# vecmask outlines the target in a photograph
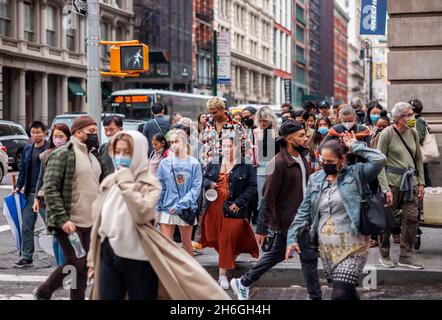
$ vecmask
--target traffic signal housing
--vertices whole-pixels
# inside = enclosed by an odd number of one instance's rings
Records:
[[[113,45],[110,49],[110,72],[101,72],[101,76],[135,77],[138,77],[140,73],[148,72],[149,66],[149,50],[148,46],[144,44],[140,44],[138,40],[134,40],[132,41],[101,41],[100,45]]]

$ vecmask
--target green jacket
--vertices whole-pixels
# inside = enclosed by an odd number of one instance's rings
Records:
[[[420,145],[423,145],[424,139],[425,141],[427,126],[428,126],[426,121],[423,117],[419,116],[417,117],[416,118],[416,129],[418,133],[419,137],[419,141]]]
[[[65,146],[59,148],[52,152],[49,157],[43,179],[44,184],[46,207],[46,223],[49,231],[53,231],[60,227],[70,219],[70,214],[72,203],[72,186],[75,169],[75,154],[72,142],[68,142]],[[97,151],[92,151],[93,155],[97,158],[100,163],[102,173],[100,177],[100,183],[109,173],[104,162],[99,155]]]

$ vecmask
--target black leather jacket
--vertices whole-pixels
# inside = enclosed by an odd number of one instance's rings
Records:
[[[227,200],[235,203],[239,207],[247,210],[249,203],[252,199],[257,191],[257,181],[256,170],[252,165],[246,164],[237,164],[232,170],[229,175],[229,196]],[[204,190],[208,190],[213,182],[218,183],[221,168],[221,164],[215,164],[209,163],[205,171],[203,178],[203,186]],[[203,212],[205,212],[209,204],[206,200],[203,205]]]

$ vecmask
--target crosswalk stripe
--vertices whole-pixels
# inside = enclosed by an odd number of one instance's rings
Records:
[[[24,275],[4,274],[0,274],[0,282],[23,282],[34,283],[45,282],[47,278],[47,276],[42,276]]]
[[[10,226],[8,225],[3,225],[1,226],[0,227],[0,233],[6,231],[10,230]]]

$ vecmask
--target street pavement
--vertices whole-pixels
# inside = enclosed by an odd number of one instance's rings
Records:
[[[377,248],[371,249],[366,272],[367,279],[371,280],[366,283],[362,282],[359,290],[362,300],[391,300],[400,299],[423,300],[433,299],[442,300],[442,235],[442,229],[423,228],[422,249],[417,252],[417,258],[425,264],[426,268],[421,271],[411,270],[398,267],[391,269],[386,269],[379,265]],[[37,219],[36,234],[36,251],[34,259],[34,267],[23,269],[13,269],[12,264],[18,260],[19,256],[14,246],[11,233],[4,216],[0,213],[0,300],[27,300],[32,299],[32,290],[44,281],[55,267],[51,244],[51,238],[46,233],[41,217]],[[308,300],[308,294],[305,288],[300,266],[299,258],[296,257],[288,262],[281,263],[264,275],[251,290],[250,299],[255,300]],[[201,255],[195,257],[215,279],[217,276],[217,253],[212,249],[204,249]],[[249,255],[241,255],[238,259],[237,268],[230,276],[239,276],[246,272],[255,262]],[[11,174],[9,174],[0,185],[0,200],[11,193]],[[319,264],[319,270],[321,278],[324,299],[330,299],[331,291],[324,279],[321,262]],[[54,294],[54,299],[68,299],[68,290],[61,289]],[[392,260],[397,260],[399,249],[398,245],[392,243]],[[0,204],[0,212],[3,212],[3,200]],[[230,297],[235,298],[232,291],[228,290]]]

